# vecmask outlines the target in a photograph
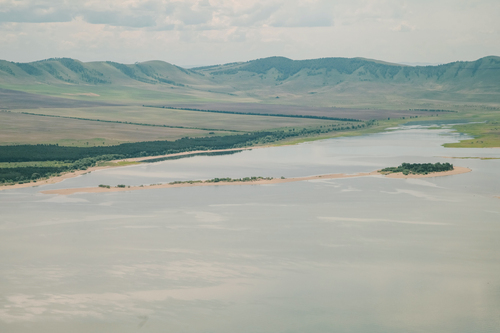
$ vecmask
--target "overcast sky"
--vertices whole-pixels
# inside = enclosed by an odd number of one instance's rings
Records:
[[[70,57],[85,61],[110,60],[125,63],[150,60],[162,60],[182,66],[203,65],[242,61],[277,55],[297,59],[307,59],[325,57],[363,57],[395,62],[418,63],[443,63],[460,60],[475,60],[486,55],[500,55],[500,0],[259,0],[49,0],[0,0],[0,59],[23,62],[55,57]]]

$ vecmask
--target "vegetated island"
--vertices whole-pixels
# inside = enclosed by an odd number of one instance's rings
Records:
[[[380,170],[379,169],[379,173],[384,175],[389,178],[424,178],[442,176],[446,176],[459,174],[466,173],[472,171],[471,169],[465,167],[461,167],[453,166],[453,164],[447,163],[438,163],[440,162],[434,164],[430,163],[413,163],[415,164],[407,163],[403,163],[397,167],[391,167]]]
[[[49,194],[69,195],[77,193],[101,193],[125,191],[164,188],[223,185],[257,185],[276,184],[312,180],[321,180],[384,175],[390,178],[417,178],[443,176],[452,175],[470,172],[471,169],[463,167],[455,167],[448,163],[442,164],[438,163],[434,164],[414,164],[404,163],[399,167],[388,168],[367,173],[345,174],[332,174],[303,177],[287,178],[283,177],[279,178],[267,177],[249,177],[233,179],[231,178],[215,178],[207,180],[199,180],[177,181],[161,184],[157,184],[134,186],[129,186],[121,184],[114,187],[102,184],[97,187],[61,189],[43,191],[40,193]]]
[[[434,164],[430,163],[403,163],[397,167],[390,167],[380,170],[380,173],[385,174],[401,173],[404,175],[426,175],[431,173],[451,171],[455,169],[452,163],[441,163],[439,162]]]

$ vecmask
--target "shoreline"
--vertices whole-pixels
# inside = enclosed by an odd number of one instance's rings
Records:
[[[107,188],[97,187],[77,188],[49,190],[39,192],[45,194],[68,195],[79,193],[101,193],[118,192],[142,190],[153,189],[186,187],[209,186],[249,185],[269,185],[312,180],[337,179],[372,176],[384,176],[387,178],[401,179],[412,178],[427,178],[453,175],[471,172],[471,169],[463,167],[455,167],[455,169],[450,171],[432,173],[425,175],[404,175],[401,173],[386,175],[382,174],[378,170],[370,172],[353,174],[333,174],[310,176],[305,177],[287,178],[283,179],[279,178],[268,180],[221,182],[214,183],[214,182],[189,183],[173,184],[164,184],[144,186],[117,187]]]
[[[91,167],[85,170],[77,170],[65,173],[59,176],[52,177],[47,179],[38,180],[37,182],[33,182],[21,184],[5,185],[0,186],[0,191],[5,190],[24,188],[31,187],[36,187],[42,185],[53,184],[61,182],[66,179],[77,177],[88,173],[104,169],[123,167],[122,165],[108,165],[106,166],[97,166]],[[177,153],[163,155],[142,157],[131,158],[114,160],[105,162],[111,163],[128,162],[139,162],[155,159],[159,159],[167,157],[171,157],[180,156],[203,153],[212,153],[232,151],[248,150],[262,148],[267,148],[273,146],[257,146],[253,147],[248,147],[236,148],[213,150],[201,150]]]
[[[388,125],[381,128],[367,128],[358,130],[351,132],[330,133],[330,135],[324,135],[308,137],[279,141],[265,145],[259,145],[247,147],[211,150],[201,150],[153,156],[131,158],[108,161],[107,162],[117,163],[122,162],[139,162],[154,159],[202,153],[221,152],[267,148],[290,146],[303,143],[340,137],[346,137],[383,132],[390,126]],[[91,167],[85,170],[78,170],[71,172],[64,173],[64,174],[46,179],[42,179],[35,182],[21,184],[5,185],[0,185],[0,191],[14,189],[33,187],[37,187],[41,185],[53,184],[61,182],[66,179],[73,178],[84,174],[107,168],[124,167],[120,165],[100,166]],[[396,126],[404,121],[392,121],[395,122],[392,126]]]

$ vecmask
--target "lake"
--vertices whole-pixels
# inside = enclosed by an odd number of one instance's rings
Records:
[[[0,332],[378,332],[497,332],[500,325],[500,198],[500,160],[450,159],[444,157],[500,157],[500,149],[467,149],[443,148],[441,144],[467,138],[448,129],[429,129],[424,124],[394,128],[388,132],[364,136],[331,139],[290,146],[255,149],[230,155],[202,156],[102,170],[51,185],[0,192]],[[323,174],[368,172],[402,163],[447,162],[473,169],[470,173],[452,176],[418,179],[389,179],[381,176],[309,181],[271,185],[190,187],[97,194],[79,194],[64,196],[40,194],[41,190],[118,184],[135,185],[224,177],[238,178],[247,176],[296,177]]]

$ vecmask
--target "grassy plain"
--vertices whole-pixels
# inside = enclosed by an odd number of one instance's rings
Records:
[[[207,113],[184,110],[145,108],[141,105],[168,106],[237,112],[319,116],[379,121],[379,125],[368,128],[326,134],[326,137],[371,133],[418,116],[418,120],[429,118],[432,112],[421,112],[414,109],[436,109],[459,111],[453,114],[439,113],[440,119],[465,119],[475,121],[490,121],[484,124],[456,126],[457,130],[472,134],[476,139],[449,146],[470,147],[498,146],[500,140],[492,121],[499,121],[500,105],[497,71],[500,57],[488,57],[472,62],[460,62],[437,66],[417,67],[403,66],[364,59],[329,58],[303,61],[295,61],[280,57],[273,57],[242,63],[235,63],[188,70],[161,61],[154,61],[130,65],[102,62],[83,63],[70,59],[53,59],[31,63],[28,67],[4,61],[0,73],[0,88],[12,90],[0,90],[0,109],[4,109],[51,115],[121,122],[131,122],[136,124],[117,124],[58,118],[37,118],[38,128],[29,118],[17,118],[22,124],[14,125],[12,119],[1,122],[0,144],[37,143],[54,143],[73,146],[112,145],[124,142],[152,140],[173,140],[186,136],[223,135],[225,130],[246,132],[284,128],[322,128],[336,123],[329,120]],[[136,125],[149,124],[184,128],[163,128]]]
[[[0,83],[0,88],[16,90],[44,96],[56,97],[70,101],[79,101],[105,103],[124,105],[138,105],[154,103],[190,103],[217,102],[215,101],[230,102],[257,103],[258,99],[246,96],[239,96],[185,87],[180,87],[160,85],[148,85],[139,82],[129,85],[92,85],[56,84],[52,85],[44,84],[26,84],[20,85]]]
[[[462,148],[477,148],[500,147],[500,122],[495,122],[458,125],[453,126],[458,132],[465,133],[473,136],[473,139],[469,139],[463,140],[457,143],[448,143],[444,145],[445,147]]]
[[[19,110],[17,111],[34,112],[41,114],[104,120],[175,126],[224,130],[249,131],[269,130],[284,127],[299,128],[339,124],[340,122],[328,120],[301,118],[278,117],[211,113],[182,110],[178,110],[137,106],[114,106],[110,107],[76,108],[48,108],[33,110]]]
[[[162,140],[175,140],[187,136],[191,137],[210,136],[209,131],[190,129],[157,127],[79,120],[73,119],[30,115],[13,112],[0,112],[0,144],[5,145],[28,144],[57,144],[67,146],[103,146],[115,145],[126,142]],[[213,132],[213,135],[223,135],[229,132]]]
[[[461,113],[462,118],[471,122],[472,123],[454,125],[453,128],[461,133],[467,134],[473,137],[473,139],[466,139],[456,143],[448,143],[444,145],[445,147],[462,148],[489,148],[500,147],[500,110],[482,109],[466,112]]]

